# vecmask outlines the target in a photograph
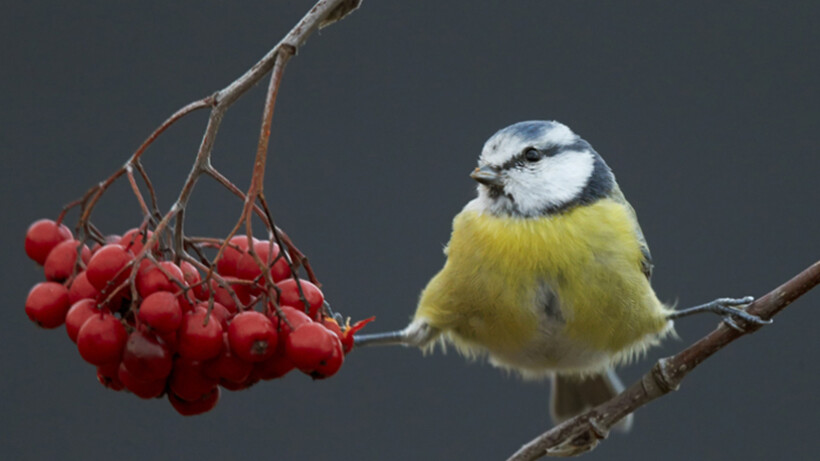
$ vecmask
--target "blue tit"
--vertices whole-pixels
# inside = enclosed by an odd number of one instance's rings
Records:
[[[471,177],[478,182],[477,195],[454,219],[451,238],[445,250],[446,263],[423,290],[412,322],[402,331],[356,337],[357,345],[380,344],[404,344],[428,349],[438,342],[450,344],[466,357],[487,357],[493,365],[520,373],[524,377],[553,376],[551,407],[554,422],[560,422],[613,397],[623,389],[612,368],[644,352],[673,330],[673,318],[705,310],[734,315],[741,310],[731,307],[748,303],[750,299],[723,299],[679,312],[660,301],[651,287],[652,258],[634,211],[624,197],[609,166],[590,144],[564,125],[553,121],[524,121],[499,130],[485,144]],[[622,430],[631,426],[631,416],[620,423]]]

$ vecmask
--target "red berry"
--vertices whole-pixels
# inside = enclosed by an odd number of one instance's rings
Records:
[[[236,302],[227,289],[219,285],[215,280],[211,280],[211,288],[215,300],[220,303],[230,311],[235,313],[239,310],[237,306]],[[240,303],[245,306],[249,305],[251,300],[251,291],[250,286],[237,283],[232,283],[230,285]],[[229,282],[237,280],[229,277],[225,280]],[[203,301],[207,300],[207,296],[204,300]]]
[[[273,356],[261,362],[256,363],[254,367],[255,374],[261,379],[266,380],[270,380],[282,377],[294,369],[296,367],[287,355],[285,346],[279,346]]]
[[[319,365],[309,372],[310,376],[314,379],[325,379],[337,373],[341,367],[344,361],[344,355],[343,346],[340,340],[339,341],[337,336],[333,349],[333,353],[328,357],[321,361]]]
[[[126,267],[134,260],[134,255],[119,245],[115,244],[108,244],[99,249],[91,258],[87,266],[86,272],[88,280],[96,289],[103,293],[110,294],[112,289],[120,285],[126,281],[130,275],[130,269]]]
[[[29,292],[25,305],[25,309],[26,313],[30,319],[41,327],[49,329],[58,327],[63,324],[70,306],[68,291],[63,285],[55,282],[42,282],[35,285]]]
[[[254,295],[254,291],[256,291],[256,287],[252,285],[244,283],[235,282],[230,284],[231,287],[240,303],[244,306],[249,306]],[[229,282],[239,280],[229,277],[225,280]],[[226,290],[222,289],[224,295],[231,296]],[[217,295],[215,292],[215,299]]]
[[[191,312],[194,308],[194,303],[198,301],[196,298],[191,297],[192,293],[188,292],[184,293],[180,292],[176,294],[176,298],[178,302],[183,313]]]
[[[64,225],[59,225],[54,221],[46,219],[42,219],[31,224],[26,233],[25,240],[25,249],[27,256],[42,266],[45,262],[50,251],[59,243],[72,237],[71,231]]]
[[[280,255],[279,246],[274,242],[271,248],[271,243],[267,240],[254,242],[253,248],[262,263],[270,266],[273,262],[273,266],[270,269],[272,280],[276,282],[283,280],[290,275],[290,270],[284,255]],[[239,258],[236,265],[236,276],[241,279],[248,280],[255,280],[261,276],[261,270],[254,257],[248,253],[244,253]],[[264,286],[265,280],[259,280],[259,283]]]
[[[118,372],[120,364],[117,361],[112,363],[97,367],[97,380],[105,387],[117,391],[123,390],[125,386],[120,380],[118,376]]]
[[[98,315],[94,315],[87,319],[79,331],[77,337],[77,345],[81,356],[88,362],[98,366],[117,361],[121,358],[128,336],[125,328],[115,316],[102,312]]]
[[[277,331],[273,323],[264,314],[254,311],[246,311],[236,315],[230,323],[228,331],[228,337],[231,349],[239,358],[248,362],[257,362],[262,361],[272,356],[276,349],[278,337]]]
[[[70,239],[61,242],[55,246],[49,254],[44,264],[44,272],[47,280],[61,282],[69,278],[73,273],[77,257],[78,248],[81,244],[78,240]],[[81,253],[82,267],[88,262],[91,256],[91,252],[86,245],[82,245]]]
[[[230,319],[235,315],[232,313],[223,305],[215,301],[211,310],[211,314],[217,318],[220,322],[223,327],[223,331],[227,332],[229,324]],[[205,307],[207,311],[208,303],[203,303]]]
[[[203,363],[180,358],[175,361],[173,370],[168,383],[170,390],[177,396],[187,401],[196,401],[210,393],[217,386],[218,381],[208,377],[204,374]]]
[[[214,288],[219,285],[213,278],[203,284],[203,289],[200,291],[195,291],[195,296],[198,301],[203,301],[207,302],[211,297],[212,292],[214,292]],[[214,293],[214,300],[216,297]]]
[[[321,320],[321,324],[336,335],[341,341],[343,334],[341,328],[336,320],[330,317],[323,317]]]
[[[302,325],[290,334],[286,343],[287,357],[302,371],[309,374],[315,378],[324,378],[332,375],[341,367],[344,356],[341,343],[337,336],[319,323],[312,323]]]
[[[300,295],[299,288],[300,287],[309,306],[309,311],[308,315],[313,319],[317,319],[324,301],[324,297],[320,289],[315,285],[307,280],[299,279],[298,282],[292,278],[277,283],[277,287],[281,290],[280,297],[278,301],[279,305],[285,305],[292,306],[307,313],[305,306]]]
[[[195,298],[204,300],[208,298],[209,293],[204,284],[201,283],[201,275],[194,265],[186,261],[182,261],[180,264],[180,268],[182,271],[185,284],[192,288]]]
[[[159,397],[164,393],[166,386],[166,379],[162,379],[150,381],[144,381],[137,378],[128,370],[124,363],[120,363],[118,370],[118,378],[127,389],[139,397],[145,399],[150,399]]]
[[[70,302],[73,304],[82,299],[97,299],[100,293],[88,280],[86,271],[81,271],[74,279],[71,284],[68,293]]]
[[[350,343],[350,348],[352,348],[352,341],[353,339],[352,334],[346,335],[343,332],[340,326],[336,320],[332,318],[328,317],[323,317],[320,323],[324,326],[339,338],[342,348],[343,353],[346,354],[349,350],[347,343]]]
[[[176,296],[170,292],[164,291],[157,291],[145,297],[140,305],[137,316],[139,320],[154,329],[164,333],[176,331],[181,325],[183,313]]]
[[[279,318],[275,309],[271,306],[271,312],[270,317],[279,332],[279,343],[281,347],[284,347],[284,343],[291,331],[296,329],[300,326],[306,323],[310,323],[313,321],[304,312],[290,306],[280,306],[280,310],[287,321]]]
[[[147,240],[151,238],[153,234],[150,230],[146,230],[145,233],[141,232],[139,228],[134,228],[127,231],[121,238],[117,243],[137,256],[142,251]],[[158,242],[154,244],[153,250],[155,252],[159,249]]]
[[[96,301],[93,299],[82,299],[71,305],[66,316],[65,321],[66,330],[69,337],[75,344],[77,341],[77,336],[79,331],[85,322],[92,316],[100,313],[96,306]]]
[[[261,380],[256,371],[256,366],[260,365],[257,363],[246,380],[240,383],[233,383],[229,381],[225,380],[220,380],[220,386],[226,389],[233,391],[237,391],[246,389],[251,387],[257,383]]]
[[[255,258],[247,251],[240,254],[237,260],[234,275],[238,278],[245,280],[253,280],[261,275],[261,270],[257,264]],[[269,246],[269,241],[255,241],[253,245],[254,251],[264,265],[270,261]]]
[[[236,235],[229,240],[229,244],[226,246],[225,250],[220,258],[216,263],[216,268],[218,273],[223,276],[235,276],[238,261],[242,255],[246,253],[249,247],[247,235]],[[253,238],[252,242],[256,242],[256,238]]]
[[[284,253],[273,265],[270,270],[272,279],[275,283],[286,279],[291,276],[291,271],[287,261],[285,258]],[[274,257],[278,254],[275,252]]]
[[[240,359],[232,352],[229,346],[228,333],[223,333],[223,339],[224,347],[222,353],[216,358],[204,364],[203,372],[206,376],[213,379],[219,379],[229,381],[233,383],[242,383],[249,377],[254,367],[252,363]]]
[[[171,372],[173,364],[172,356],[167,347],[154,336],[138,330],[130,334],[124,350],[122,362],[127,369],[129,374],[136,379],[143,381],[154,381],[166,378]]]
[[[109,244],[118,244],[121,239],[122,238],[118,235],[113,234],[111,235],[104,236],[104,240],[103,244],[96,242],[92,245],[91,249],[92,255],[104,245]]]
[[[183,357],[194,360],[205,360],[213,358],[221,353],[223,346],[223,341],[222,337],[223,329],[219,321],[215,316],[202,312],[194,312],[184,315],[179,331],[178,346],[178,353]]]
[[[155,335],[161,340],[172,353],[176,353],[178,348],[178,331],[166,332],[154,331]]]
[[[232,313],[219,302],[214,301],[211,313],[214,317],[218,319],[223,328],[223,332],[227,334],[230,319],[235,315]],[[208,312],[209,305],[208,302],[201,302],[194,307],[194,312]]]
[[[219,400],[221,392],[219,388],[215,387],[210,393],[193,402],[184,400],[176,396],[172,393],[168,393],[168,398],[174,409],[183,416],[191,416],[201,414],[210,411],[215,407]]]
[[[254,377],[254,373],[252,372],[248,379],[240,383],[234,383],[230,381],[226,380],[220,380],[219,384],[221,387],[231,391],[237,391],[247,389],[255,384],[261,380]]]
[[[139,295],[145,297],[157,291],[165,291],[173,293],[177,293],[181,291],[181,287],[176,283],[182,283],[184,278],[183,273],[179,266],[170,261],[162,261],[155,265],[150,262],[146,265],[140,268],[136,278],[136,284]],[[177,281],[175,282],[163,273],[163,269]]]

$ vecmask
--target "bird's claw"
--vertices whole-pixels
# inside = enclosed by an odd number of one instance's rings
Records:
[[[739,298],[719,298],[705,304],[675,312],[668,317],[671,319],[675,319],[703,312],[711,312],[723,316],[723,322],[729,327],[741,332],[745,332],[744,323],[760,325],[772,324],[772,320],[763,319],[758,316],[749,313],[744,309],[754,301],[754,297],[750,296]]]
[[[746,332],[745,328],[737,322],[737,319],[753,324],[762,325],[767,325],[772,323],[771,319],[763,319],[758,316],[748,313],[744,308],[754,301],[754,297],[750,296],[741,298],[720,298],[711,302],[713,312],[724,314],[723,321],[727,326],[740,332]]]
[[[723,317],[722,322],[725,324],[729,327],[741,333],[745,333],[746,331],[745,329],[736,323],[731,315],[726,315],[728,316]]]

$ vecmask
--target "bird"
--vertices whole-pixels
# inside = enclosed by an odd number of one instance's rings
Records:
[[[492,365],[515,372],[526,378],[552,377],[550,406],[553,422],[560,423],[612,398],[624,389],[613,368],[639,356],[673,332],[674,319],[706,311],[721,314],[730,326],[742,328],[735,319],[759,323],[764,321],[742,310],[754,298],[722,298],[681,311],[659,300],[651,285],[653,261],[633,207],[627,202],[609,166],[590,144],[565,125],[556,121],[535,120],[515,123],[494,133],[485,143],[471,176],[477,183],[477,195],[454,218],[444,266],[422,290],[413,319],[403,330],[355,336],[355,346],[399,344],[429,350],[437,344],[452,345],[460,354],[471,358],[486,357]],[[633,419],[631,414],[616,425],[616,429],[629,430]]]

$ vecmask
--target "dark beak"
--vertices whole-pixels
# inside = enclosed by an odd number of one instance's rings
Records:
[[[502,178],[500,172],[495,168],[485,164],[484,166],[478,167],[470,174],[470,177],[482,184],[492,187],[499,187],[503,186]]]

